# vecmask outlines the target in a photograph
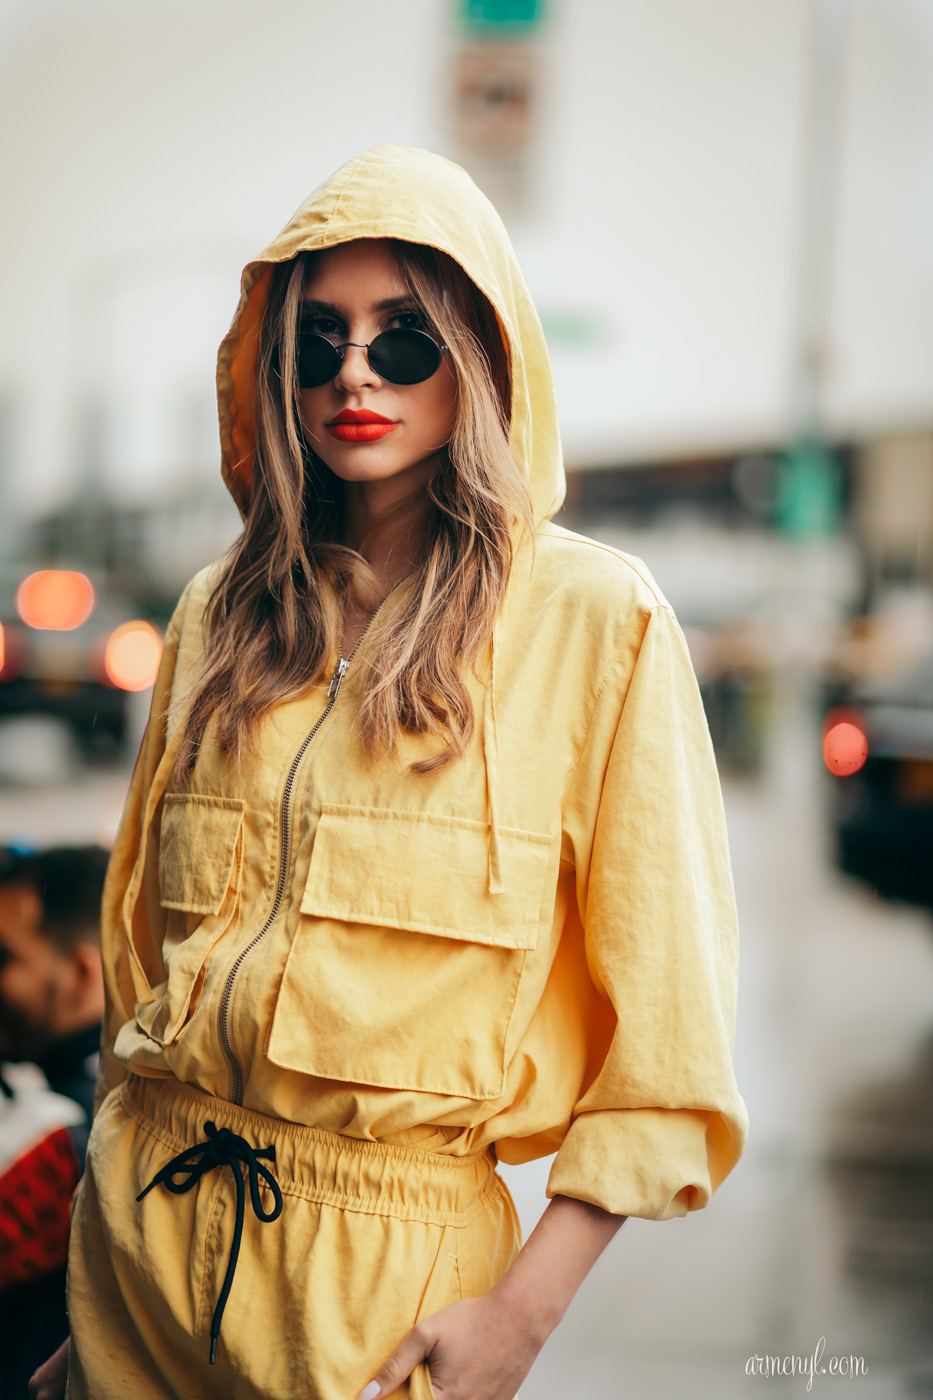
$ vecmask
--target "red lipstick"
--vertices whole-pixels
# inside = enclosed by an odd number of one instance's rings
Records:
[[[344,409],[325,425],[331,436],[343,442],[373,442],[385,436],[397,427],[398,423],[370,410],[360,410]]]

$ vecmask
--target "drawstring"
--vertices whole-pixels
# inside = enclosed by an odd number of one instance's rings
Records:
[[[502,876],[497,804],[498,743],[495,708],[495,630],[490,641],[490,671],[484,699],[483,724],[483,748],[487,787],[487,799],[489,819],[487,890],[491,895],[504,893],[505,888]]]
[[[246,1162],[248,1172],[251,1203],[255,1214],[261,1222],[275,1221],[283,1211],[283,1197],[276,1178],[257,1158],[275,1159],[275,1146],[255,1150],[244,1138],[224,1128],[218,1130],[212,1121],[205,1121],[207,1140],[182,1152],[160,1170],[136,1200],[141,1201],[155,1185],[162,1183],[174,1194],[183,1194],[195,1186],[202,1176],[217,1166],[229,1165],[233,1173],[236,1189],[236,1207],[233,1240],[223,1285],[212,1319],[210,1331],[210,1364],[214,1364],[222,1317],[231,1288],[238,1258],[244,1221],[245,1197],[242,1173],[237,1163]],[[274,1200],[274,1209],[268,1213],[264,1211],[259,1192],[259,1176],[270,1186]],[[184,1173],[180,1181],[174,1179],[178,1172]]]

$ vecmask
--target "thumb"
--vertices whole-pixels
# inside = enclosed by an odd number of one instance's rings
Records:
[[[418,1365],[429,1355],[434,1344],[434,1337],[429,1337],[423,1324],[418,1324],[406,1336],[359,1395],[357,1400],[375,1400],[379,1397],[389,1396],[407,1380]]]

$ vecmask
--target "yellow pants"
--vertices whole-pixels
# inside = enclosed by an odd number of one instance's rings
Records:
[[[521,1244],[516,1209],[489,1152],[458,1157],[355,1140],[256,1114],[173,1081],[132,1077],[103,1104],[92,1131],[86,1173],[73,1205],[68,1291],[72,1344],[67,1396],[72,1400],[221,1400],[295,1400],[353,1400],[413,1324],[461,1297],[481,1296],[502,1276]],[[219,1331],[215,1364],[209,1364],[211,1326],[229,1269],[237,1212],[236,1170],[244,1184],[242,1239]],[[260,1164],[272,1174],[281,1193],[282,1212],[273,1220],[260,1219],[251,1200],[249,1150],[271,1147],[275,1158],[257,1153],[253,1175],[261,1213],[275,1215],[276,1194],[259,1173]],[[198,1178],[190,1149],[213,1140],[245,1154],[233,1165],[206,1160],[206,1148],[192,1154],[205,1168]],[[433,1393],[426,1363],[397,1394],[427,1400]],[[184,1152],[189,1157],[136,1202],[155,1175]]]

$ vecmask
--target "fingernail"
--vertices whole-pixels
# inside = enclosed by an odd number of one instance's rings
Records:
[[[382,1389],[380,1384],[373,1379],[364,1389],[359,1396],[357,1400],[376,1400],[381,1394]]]

